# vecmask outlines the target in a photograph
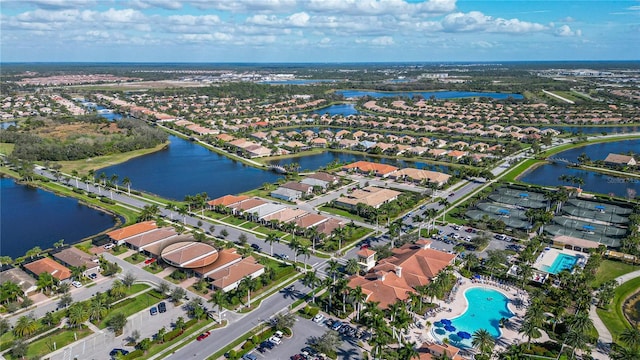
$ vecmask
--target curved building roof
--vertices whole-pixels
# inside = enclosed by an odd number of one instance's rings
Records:
[[[161,255],[163,260],[173,266],[192,269],[193,268],[198,268],[212,264],[218,257],[218,251],[210,245],[203,243],[191,241],[185,241],[172,244],[163,249]]]

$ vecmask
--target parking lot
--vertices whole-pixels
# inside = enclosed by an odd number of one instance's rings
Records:
[[[309,340],[323,335],[329,328],[324,322],[320,323],[316,323],[311,320],[298,317],[296,323],[293,328],[293,336],[290,338],[283,338],[281,344],[277,345],[271,349],[266,349],[263,354],[254,349],[251,353],[260,359],[288,360],[297,354],[301,353],[303,348],[309,346]],[[356,345],[359,340],[342,335],[341,336],[343,340],[337,351],[339,359],[362,359],[362,350]]]

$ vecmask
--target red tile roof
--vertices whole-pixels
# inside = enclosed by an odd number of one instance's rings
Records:
[[[156,222],[152,221],[146,221],[108,232],[107,234],[111,239],[117,241],[125,239],[157,228]]]
[[[71,278],[71,271],[66,267],[62,265],[50,258],[43,258],[27,264],[23,266],[34,274],[38,276],[42,273],[49,273],[55,278],[59,280],[65,280]]]

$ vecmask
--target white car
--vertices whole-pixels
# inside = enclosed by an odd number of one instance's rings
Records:
[[[77,281],[73,281],[72,284],[74,287],[79,288],[83,286],[81,282]]]
[[[277,345],[280,345],[281,343],[281,339],[275,336],[273,336],[269,338],[269,341]]]
[[[115,244],[111,243],[104,245],[104,249],[108,250],[114,248],[115,246]]]
[[[452,236],[456,239],[460,238],[460,235],[457,233],[456,233]]]
[[[321,323],[324,319],[324,316],[322,314],[318,314],[314,316],[313,321],[313,322],[317,323]]]
[[[466,236],[465,239],[467,242],[473,241],[472,240],[471,236]]]

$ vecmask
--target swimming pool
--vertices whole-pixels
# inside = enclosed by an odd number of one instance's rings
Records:
[[[570,270],[574,267],[578,260],[577,257],[563,253],[559,253],[556,257],[551,266],[543,266],[542,269],[544,271],[552,274],[556,274],[560,272],[565,269]]]
[[[499,325],[500,318],[509,318],[515,315],[508,308],[509,299],[502,293],[496,290],[479,287],[474,287],[466,290],[464,294],[468,306],[465,312],[457,318],[451,319],[451,324],[454,328],[444,326],[442,322],[435,322],[432,333],[437,339],[442,340],[447,337],[453,345],[467,347],[472,347],[471,343],[471,339],[463,339],[456,335],[460,332],[465,332],[471,335],[477,330],[482,329],[486,329],[493,337],[497,338],[502,334]]]

